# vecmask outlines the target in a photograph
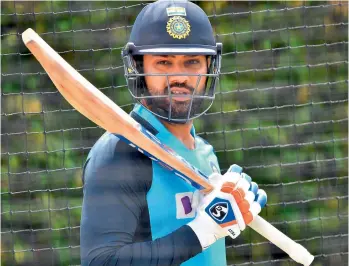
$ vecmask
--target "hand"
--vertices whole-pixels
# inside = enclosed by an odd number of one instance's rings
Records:
[[[232,164],[223,176],[219,174],[215,173],[208,177],[211,184],[215,187],[223,186],[224,183],[233,183],[229,185],[226,184],[222,191],[227,193],[231,193],[234,197],[236,202],[238,205],[241,212],[242,212],[245,224],[249,224],[258,214],[265,205],[267,201],[267,196],[264,190],[260,189],[259,188],[257,183],[253,182],[251,177],[245,173],[242,172],[243,168],[238,165]]]
[[[214,174],[210,176],[210,183],[214,186],[214,190],[209,194],[202,198],[198,205],[196,218],[188,224],[194,231],[198,237],[203,249],[207,248],[217,240],[228,235],[235,239],[245,228],[246,224],[250,223],[260,212],[266,203],[267,197],[265,192],[261,190],[255,182],[251,182],[251,178],[242,172],[242,168],[236,165],[232,165],[229,169],[223,176],[219,174]]]

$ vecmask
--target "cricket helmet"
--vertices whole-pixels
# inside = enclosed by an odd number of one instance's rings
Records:
[[[186,0],[159,0],[144,7],[137,17],[132,29],[129,40],[122,51],[122,55],[124,64],[125,76],[129,90],[133,98],[140,103],[145,106],[154,114],[158,117],[174,123],[185,123],[205,113],[211,106],[215,97],[215,90],[218,82],[221,66],[222,44],[215,41],[212,27],[208,18],[204,11],[198,6]],[[185,73],[156,74],[152,73],[144,73],[143,68],[143,56],[147,54],[154,55],[205,55],[207,59],[207,74],[189,74],[192,76],[198,76],[198,81],[195,87],[191,89],[191,94],[185,96],[190,98],[190,101],[186,101],[187,107],[187,112],[181,115],[175,114],[172,109],[172,100],[171,85],[168,81],[170,76],[189,75]],[[150,94],[145,81],[145,76],[155,76],[160,75],[167,76],[167,87],[162,95],[152,95]],[[206,79],[204,89],[200,89],[200,93],[198,87],[199,82],[202,78]],[[158,99],[162,99],[166,98],[168,102],[167,106],[157,104]]]

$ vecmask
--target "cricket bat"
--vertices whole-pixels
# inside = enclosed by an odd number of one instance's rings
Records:
[[[63,96],[73,107],[86,117],[107,131],[116,135],[140,152],[146,155],[152,160],[172,171],[176,175],[204,193],[210,192],[213,188],[208,179],[201,171],[194,167],[168,147],[143,127],[105,95],[88,81],[77,71],[71,66],[56,52],[35,32],[30,28],[23,32],[22,37],[23,41],[45,70],[52,81]],[[305,248],[288,237],[258,215],[249,226],[288,254],[291,258],[297,262],[307,266],[311,264],[314,258]]]

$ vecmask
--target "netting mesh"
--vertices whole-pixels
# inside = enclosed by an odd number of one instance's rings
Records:
[[[223,173],[232,162],[240,165],[268,192],[268,205],[260,215],[308,249],[315,257],[314,265],[348,265],[348,117],[348,3],[344,1],[291,1],[259,2],[197,1],[209,16],[218,41],[223,42],[223,59],[222,74],[214,105],[207,114],[195,121],[197,133],[214,145]],[[125,110],[130,111],[133,106],[124,78],[120,52],[127,39],[135,17],[148,2],[121,1],[115,2],[103,1],[87,2],[55,1],[35,2],[1,1],[1,55],[2,63],[1,86],[2,90],[1,107],[2,130],[1,135],[1,249],[2,265],[79,265],[79,229],[82,198],[81,169],[89,150],[104,131],[75,111],[59,94],[45,72],[22,43],[20,34],[29,26],[35,30],[78,71]],[[248,228],[234,241],[227,239],[227,259],[229,265],[296,265],[279,249]]]

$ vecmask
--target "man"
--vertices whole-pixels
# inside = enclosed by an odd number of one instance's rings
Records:
[[[82,265],[185,265],[226,265],[224,236],[236,237],[259,212],[266,202],[266,195],[247,175],[243,174],[238,166],[232,166],[224,176],[220,175],[218,162],[211,146],[195,134],[192,120],[206,112],[213,102],[215,89],[220,69],[221,53],[221,44],[215,42],[211,25],[205,13],[195,4],[185,1],[162,0],[146,6],[139,14],[134,24],[129,41],[123,51],[126,78],[130,92],[137,102],[131,114],[133,118],[170,148],[209,177],[216,190],[202,198],[197,190],[165,168],[123,142],[116,136],[107,132],[96,143],[89,154],[84,169],[84,194],[81,225],[81,255]]]

